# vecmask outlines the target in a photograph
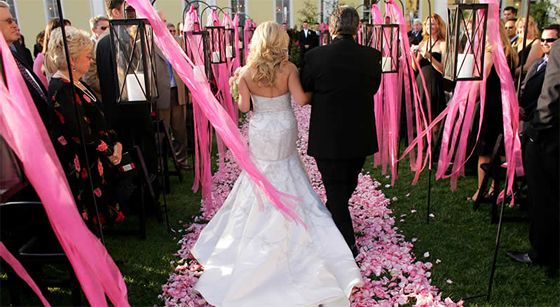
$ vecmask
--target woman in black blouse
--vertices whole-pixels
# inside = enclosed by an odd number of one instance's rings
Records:
[[[55,29],[51,34],[47,54],[58,69],[53,75],[49,83],[49,94],[52,98],[55,116],[53,128],[50,132],[54,145],[83,218],[90,225],[100,225],[110,222],[118,222],[124,218],[117,203],[112,182],[117,170],[116,166],[121,162],[122,154],[122,145],[117,140],[116,133],[107,125],[99,100],[88,87],[79,80],[88,71],[92,58],[93,43],[87,33],[67,25],[65,29],[70,57],[70,71],[66,62],[61,29]],[[80,128],[83,132],[83,139],[87,153],[89,165],[86,164],[85,156],[81,142]],[[99,222],[93,201],[94,196],[99,210]],[[90,176],[93,183],[93,190],[89,184]],[[74,83],[69,83],[71,72]],[[79,116],[76,116],[76,106],[78,111]],[[71,96],[74,89],[75,97]]]

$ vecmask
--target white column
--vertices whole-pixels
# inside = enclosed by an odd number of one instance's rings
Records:
[[[104,1],[102,0],[90,0],[90,4],[92,15],[92,16],[96,16],[100,15],[105,16],[107,15],[106,10],[105,12]]]

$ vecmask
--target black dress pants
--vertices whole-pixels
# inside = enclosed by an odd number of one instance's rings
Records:
[[[329,210],[336,225],[351,249],[355,248],[355,239],[351,216],[349,211],[348,202],[354,191],[358,182],[358,176],[361,171],[365,161],[365,157],[352,159],[316,159],[317,165],[322,177],[322,180],[326,191],[327,199],[326,205]]]
[[[532,134],[526,142],[524,157],[526,169],[526,178],[529,191],[530,213],[530,231],[529,235],[531,244],[537,261],[544,264],[557,268],[560,255],[560,222],[559,224],[560,205],[559,188],[560,190],[559,171],[559,146],[558,133],[553,132],[548,134],[538,133]]]

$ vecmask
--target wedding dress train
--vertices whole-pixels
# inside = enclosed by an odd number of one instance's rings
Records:
[[[191,252],[205,270],[194,288],[211,304],[217,306],[260,306],[349,306],[349,297],[353,287],[362,285],[361,275],[350,250],[334,223],[329,212],[312,188],[297,151],[296,144],[298,133],[289,93],[274,98],[252,96],[254,112],[249,124],[248,138],[250,150],[256,164],[262,172],[278,190],[298,197],[297,212],[304,222],[304,226],[288,220],[282,213],[272,206],[244,172],[240,174],[225,202],[201,233]]]

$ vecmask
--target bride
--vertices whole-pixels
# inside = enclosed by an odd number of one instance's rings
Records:
[[[296,211],[303,221],[304,226],[288,220],[283,214],[270,204],[246,174],[242,172],[223,205],[201,233],[191,252],[203,267],[204,271],[195,287],[210,304],[217,306],[349,306],[349,297],[354,286],[362,286],[361,275],[351,252],[334,223],[329,212],[312,188],[297,151],[296,142],[298,136],[297,125],[291,105],[292,98],[300,105],[308,104],[310,99],[303,91],[296,66],[288,61],[288,35],[276,22],[265,22],[257,27],[252,38],[248,62],[240,74],[238,82],[239,98],[239,110],[249,112],[251,98],[253,102],[253,115],[250,120],[248,135],[249,145],[253,160],[262,172],[279,191],[296,196],[298,200]]]

